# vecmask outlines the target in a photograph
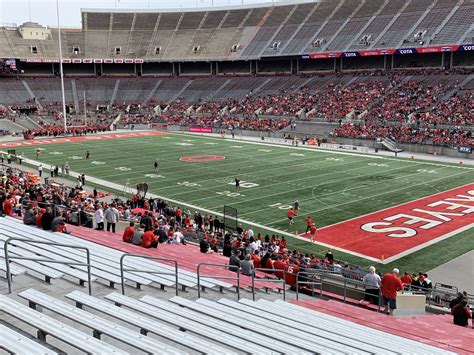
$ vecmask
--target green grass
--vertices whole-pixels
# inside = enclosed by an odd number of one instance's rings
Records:
[[[302,232],[306,229],[303,218],[297,218],[296,222],[290,229],[286,217],[287,208],[296,200],[300,200],[301,216],[312,215],[318,228],[473,182],[474,169],[452,165],[392,158],[381,159],[365,155],[343,155],[328,151],[300,149],[267,144],[256,144],[205,137],[175,134],[157,136],[44,145],[40,160],[45,164],[62,164],[67,161],[73,171],[121,184],[128,182],[133,186],[138,182],[147,182],[152,193],[221,213],[225,204],[238,209],[239,218],[263,225],[253,230],[268,233],[264,228],[268,227],[289,233]],[[448,255],[452,258],[473,249],[472,230],[404,257],[394,263],[414,271],[429,269],[447,261],[443,255]],[[180,161],[180,157],[203,154],[223,155],[227,159],[203,163],[187,163]],[[289,247],[320,254],[324,252],[324,248],[296,239],[290,239]],[[338,252],[337,258],[366,267],[371,261]],[[16,148],[23,156],[34,159],[37,146]],[[237,175],[242,181],[242,188],[237,193],[234,186],[234,179]],[[149,175],[154,173],[153,162],[159,160],[159,177]],[[444,254],[442,250],[455,239],[455,248]],[[91,153],[91,159],[86,160],[83,153],[88,149]],[[245,188],[247,182],[253,187]]]

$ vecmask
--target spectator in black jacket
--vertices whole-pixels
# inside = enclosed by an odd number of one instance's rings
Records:
[[[41,223],[43,230],[51,230],[51,228],[52,222],[54,218],[51,212],[51,207],[47,207],[45,213],[43,214],[41,219]]]

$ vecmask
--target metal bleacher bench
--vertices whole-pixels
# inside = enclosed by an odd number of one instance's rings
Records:
[[[278,340],[294,348],[291,352],[308,353],[324,353],[329,351],[333,354],[344,354],[344,351],[339,351],[333,348],[329,349],[327,347],[320,345],[312,339],[306,340],[310,338],[308,334],[302,336],[295,330],[288,331],[275,329],[275,327],[270,327],[271,322],[265,322],[265,325],[255,321],[259,318],[253,317],[251,313],[239,314],[228,309],[224,306],[213,302],[209,304],[202,302],[204,299],[199,299],[195,302],[179,297],[174,297],[169,300],[176,304],[224,321],[237,326],[242,324],[246,324],[246,328],[252,332],[267,335],[275,340]],[[282,324],[274,323],[279,328],[286,329],[287,327]]]
[[[183,352],[173,347],[139,333],[137,333],[130,329],[116,324],[108,320],[82,310],[74,306],[47,295],[41,292],[31,289],[19,292],[18,296],[27,299],[31,308],[37,305],[50,310],[64,317],[72,320],[94,330],[93,334],[95,338],[100,339],[101,335],[103,334],[129,345],[135,348],[152,354],[158,352],[161,354],[179,354]]]
[[[196,318],[193,313],[181,308],[178,312],[174,309],[173,305],[168,302],[162,301],[169,307],[164,308],[158,307],[148,302],[140,301],[127,297],[115,292],[104,297],[116,303],[116,304],[125,306],[148,315],[157,319],[194,333],[203,338],[213,341],[218,340],[228,346],[242,352],[260,354],[272,354],[276,352],[282,353],[285,350],[280,350],[279,342],[272,343],[263,337],[261,337],[241,327],[234,327],[227,323],[217,321],[208,317],[202,317]],[[161,301],[154,298],[149,297],[154,300]],[[276,351],[268,350],[273,348]]]
[[[41,340],[46,341],[46,336],[49,335],[80,350],[90,354],[96,353],[107,354],[127,354],[127,353],[104,342],[94,338],[74,328],[23,305],[5,296],[0,295],[0,310],[9,315],[33,327],[38,329],[37,337]]]
[[[381,349],[361,340],[349,333],[341,335],[336,332],[332,331],[330,325],[321,325],[317,323],[306,324],[298,321],[298,318],[284,317],[278,309],[274,309],[270,307],[263,308],[261,304],[248,300],[242,300],[242,302],[237,302],[226,299],[220,299],[218,303],[237,310],[251,313],[253,317],[258,317],[263,324],[282,324],[286,327],[290,327],[295,331],[300,331],[308,337],[318,337],[314,342],[329,348],[327,349],[335,348],[340,351],[352,353],[359,352],[376,353]],[[385,349],[385,355],[396,354],[396,352],[391,352]]]
[[[232,351],[219,345],[207,342],[197,336],[180,331],[151,318],[120,307],[78,291],[74,291],[64,296],[74,301],[78,307],[86,306],[118,319],[139,328],[141,333],[145,335],[149,332],[170,340],[175,343],[180,344],[196,351],[208,354],[234,354]],[[149,311],[151,307],[147,306]]]
[[[4,349],[10,353],[15,354],[28,354],[47,355],[58,354],[35,341],[3,325],[0,325],[0,348]]]
[[[277,300],[273,302],[261,299],[253,304],[256,308],[267,310],[272,314],[274,309],[278,310],[280,315],[284,317],[297,320],[306,324],[318,324],[332,330],[336,331],[340,334],[351,334],[352,337],[356,337],[361,340],[366,340],[380,349],[377,353],[386,353],[389,351],[405,354],[453,354],[444,349],[441,349],[411,340],[377,330],[368,328],[362,325],[306,308],[290,303]],[[248,303],[245,300],[240,303]]]

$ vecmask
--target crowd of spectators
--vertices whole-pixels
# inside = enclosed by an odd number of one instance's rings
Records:
[[[450,129],[446,128],[442,129],[438,128],[424,128],[398,125],[381,125],[365,123],[344,123],[335,129],[333,135],[336,137],[348,138],[369,139],[373,140],[378,137],[387,137],[401,143],[420,144],[427,144],[459,147],[457,146],[474,147],[474,142],[471,131],[462,129],[461,127],[455,127]]]

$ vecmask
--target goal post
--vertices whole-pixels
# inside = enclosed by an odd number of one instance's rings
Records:
[[[224,205],[224,228],[227,230],[232,231],[236,231],[238,226],[238,212],[236,208]]]

